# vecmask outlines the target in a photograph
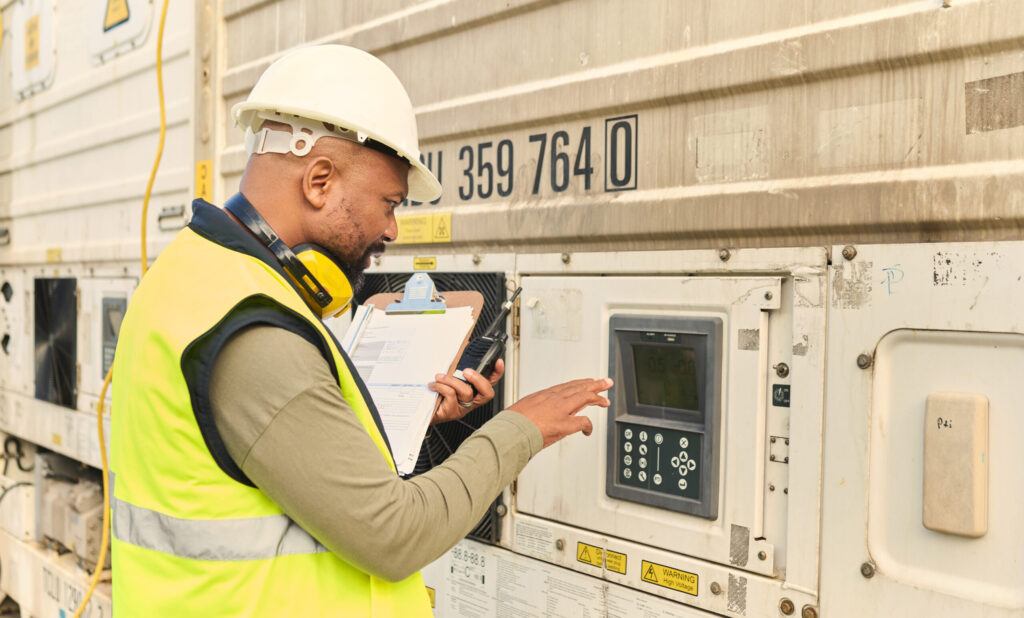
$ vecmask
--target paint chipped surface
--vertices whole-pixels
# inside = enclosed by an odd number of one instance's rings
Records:
[[[871,306],[872,276],[873,262],[866,261],[842,262],[835,267],[832,280],[832,308],[847,309],[859,309]]]
[[[759,347],[760,332],[759,329],[739,329],[737,337],[737,349],[744,350],[757,351]]]
[[[967,286],[969,282],[987,280],[989,271],[1000,264],[1002,260],[1002,255],[998,253],[967,253],[942,251],[933,255],[933,286]]]
[[[746,566],[748,561],[750,535],[749,528],[733,524],[731,527],[730,540],[730,555],[729,559],[731,564],[742,567]]]
[[[808,335],[801,335],[799,339],[795,340],[793,345],[792,352],[794,356],[807,356],[809,345],[809,339]]]
[[[730,573],[728,581],[727,607],[730,612],[742,615],[746,615],[747,596],[747,578]]]
[[[965,83],[965,103],[966,131],[967,135],[1024,126],[1024,106],[1020,105],[1024,97],[1024,72]]]

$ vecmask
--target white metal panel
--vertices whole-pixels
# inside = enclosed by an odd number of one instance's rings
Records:
[[[1024,438],[1024,418],[1019,413],[1020,368],[1024,362],[1024,320],[1015,308],[1024,304],[1024,243],[1006,243],[858,246],[852,260],[839,258],[831,269],[828,384],[822,524],[822,615],[1017,616],[1024,608],[1024,575],[1015,565],[1024,551],[1024,520],[1020,518],[1019,488],[1024,485],[1024,458],[1018,446]],[[989,531],[976,540],[927,530],[922,522],[923,425],[927,396],[936,391],[971,392],[989,398],[990,446]],[[832,254],[838,257],[844,248],[835,246]]]

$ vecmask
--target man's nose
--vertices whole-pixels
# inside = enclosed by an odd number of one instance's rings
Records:
[[[398,229],[397,220],[393,211],[389,216],[389,223],[383,234],[383,238],[385,242],[394,242],[398,236]]]

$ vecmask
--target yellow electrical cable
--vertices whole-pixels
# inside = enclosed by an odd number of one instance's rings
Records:
[[[102,481],[104,505],[100,552],[90,585],[73,618],[81,617],[93,594],[101,576],[110,539],[110,504],[109,469],[103,427],[103,416],[105,396],[112,379],[113,366],[111,366],[105,377],[96,407],[98,434],[102,466]],[[162,156],[166,132],[166,120],[162,70],[162,46],[167,12],[169,0],[163,1],[157,41],[156,60],[156,71],[159,97],[160,119],[160,128],[158,149],[145,194],[142,209],[141,258],[141,276],[145,276],[148,269],[147,248],[146,244],[148,207],[155,178]]]

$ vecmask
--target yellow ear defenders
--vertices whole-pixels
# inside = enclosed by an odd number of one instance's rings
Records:
[[[341,316],[350,306],[353,293],[351,285],[339,264],[326,250],[312,243],[303,243],[292,249],[285,244],[247,199],[239,193],[225,202],[225,209],[232,214],[272,252],[296,286],[308,306],[321,318]]]

